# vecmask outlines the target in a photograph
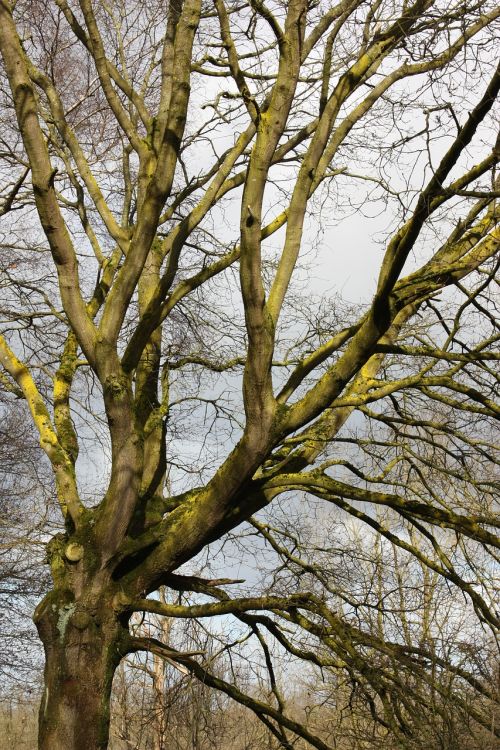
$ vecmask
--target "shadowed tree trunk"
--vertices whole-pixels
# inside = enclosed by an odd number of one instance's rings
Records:
[[[106,748],[108,743],[110,708],[110,696],[114,672],[124,653],[127,630],[118,620],[112,608],[109,598],[89,595],[76,599],[71,591],[62,589],[51,592],[38,607],[35,616],[35,622],[45,650],[45,687],[39,715],[39,745],[42,750],[82,750]]]
[[[114,670],[119,659],[116,628],[109,623],[99,622],[99,616],[95,616],[93,626],[82,628],[73,623],[73,605],[67,602],[56,607],[53,613],[45,612],[37,621],[38,630],[44,646],[46,660],[45,673],[45,689],[40,710],[39,729],[40,734],[39,745],[43,750],[62,750],[68,748],[79,750],[107,748],[109,725],[109,703]]]

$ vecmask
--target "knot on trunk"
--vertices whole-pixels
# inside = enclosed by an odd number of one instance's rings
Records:
[[[83,558],[84,552],[84,548],[81,544],[74,542],[70,542],[65,548],[64,552],[66,559],[70,562],[79,562]]]

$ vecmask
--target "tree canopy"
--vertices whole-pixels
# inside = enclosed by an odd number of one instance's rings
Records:
[[[494,3],[450,0],[305,2],[213,1],[51,0],[47,3],[0,0],[0,47],[3,59],[0,150],[2,279],[1,384],[10,410],[27,408],[52,469],[64,529],[46,545],[53,586],[34,614],[46,655],[45,692],[40,712],[40,749],[107,748],[110,692],[115,667],[129,653],[152,651],[254,711],[282,747],[291,747],[295,736],[320,750],[335,747],[335,739],[290,714],[277,686],[267,639],[320,675],[324,690],[351,690],[351,705],[361,699],[383,741],[419,748],[425,720],[430,728],[446,702],[462,707],[479,731],[492,731],[494,656],[487,666],[437,645],[448,626],[432,617],[438,599],[459,591],[448,610],[449,628],[459,621],[493,643],[500,623],[493,584],[499,548],[496,467],[497,375],[498,158],[495,108],[500,82],[494,54],[500,11]],[[218,675],[205,655],[182,652],[133,628],[136,612],[191,619],[232,616],[259,641],[271,687],[268,701]],[[230,589],[224,544],[238,550],[242,560],[272,556],[271,571]],[[356,253],[374,280],[362,300],[342,300],[345,271]],[[208,555],[215,574],[201,574]],[[160,586],[180,595],[157,597]]]

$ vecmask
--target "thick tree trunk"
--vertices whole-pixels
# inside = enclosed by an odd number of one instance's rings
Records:
[[[75,601],[69,592],[53,592],[46,597],[37,610],[35,620],[45,651],[45,688],[39,712],[39,750],[102,750],[108,746],[110,697],[113,675],[122,655],[121,642],[123,630],[110,607],[105,604],[90,607]]]

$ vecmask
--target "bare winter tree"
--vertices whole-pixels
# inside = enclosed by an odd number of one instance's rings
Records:
[[[36,745],[34,702],[39,694],[43,662],[41,656],[41,648],[32,619],[33,608],[50,587],[50,578],[44,565],[44,543],[54,526],[50,524],[51,508],[50,496],[52,487],[47,461],[40,461],[40,453],[35,429],[21,409],[12,409],[8,399],[0,398],[0,638],[2,645],[0,664],[0,734],[7,743],[24,748]]]
[[[40,656],[36,643],[36,632],[31,621],[33,607],[48,588],[49,582],[46,569],[42,564],[44,556],[44,540],[50,529],[50,494],[51,484],[45,463],[40,461],[38,443],[33,427],[21,410],[12,410],[7,403],[0,401],[0,412],[2,416],[0,431],[0,629],[2,640],[2,658],[0,662],[0,670],[2,685],[2,698],[15,696],[17,687],[22,694],[29,687],[36,689],[39,676]]]
[[[493,62],[499,8],[488,2],[441,0],[342,2],[162,2],[51,0],[47,3],[0,0],[0,47],[3,59],[1,133],[3,321],[0,355],[3,388],[26,402],[52,469],[65,529],[46,546],[54,585],[34,613],[46,660],[39,738],[42,750],[105,748],[108,744],[110,692],[115,668],[128,653],[152,651],[254,711],[281,747],[291,747],[295,738],[323,750],[336,743],[286,711],[260,628],[265,628],[285,651],[315,666],[343,671],[389,737],[412,748],[421,711],[446,714],[440,697],[453,691],[478,726],[496,732],[490,705],[498,696],[485,675],[436,648],[428,627],[419,643],[383,620],[371,628],[365,610],[382,607],[387,597],[357,596],[355,573],[336,567],[321,579],[306,567],[298,591],[286,586],[229,598],[223,580],[177,569],[199,558],[256,514],[251,532],[294,567],[301,564],[273,527],[272,508],[288,502],[290,513],[309,514],[311,498],[366,527],[366,544],[379,544],[381,560],[389,548],[461,593],[471,615],[494,635],[499,625],[493,586],[498,517],[495,513],[496,325],[495,280],[498,258],[498,146],[494,117],[500,74]],[[205,656],[183,653],[128,626],[138,611],[185,619],[235,614],[259,641],[271,679],[270,700],[262,700],[213,672]],[[341,305],[337,289],[356,242],[366,244],[366,263],[379,251],[377,279],[369,305]],[[313,230],[355,214],[356,239],[336,231],[325,264],[311,262]],[[305,297],[305,260],[312,276],[330,279],[331,298]],[[196,602],[169,604],[151,595],[161,588],[201,595]]]

